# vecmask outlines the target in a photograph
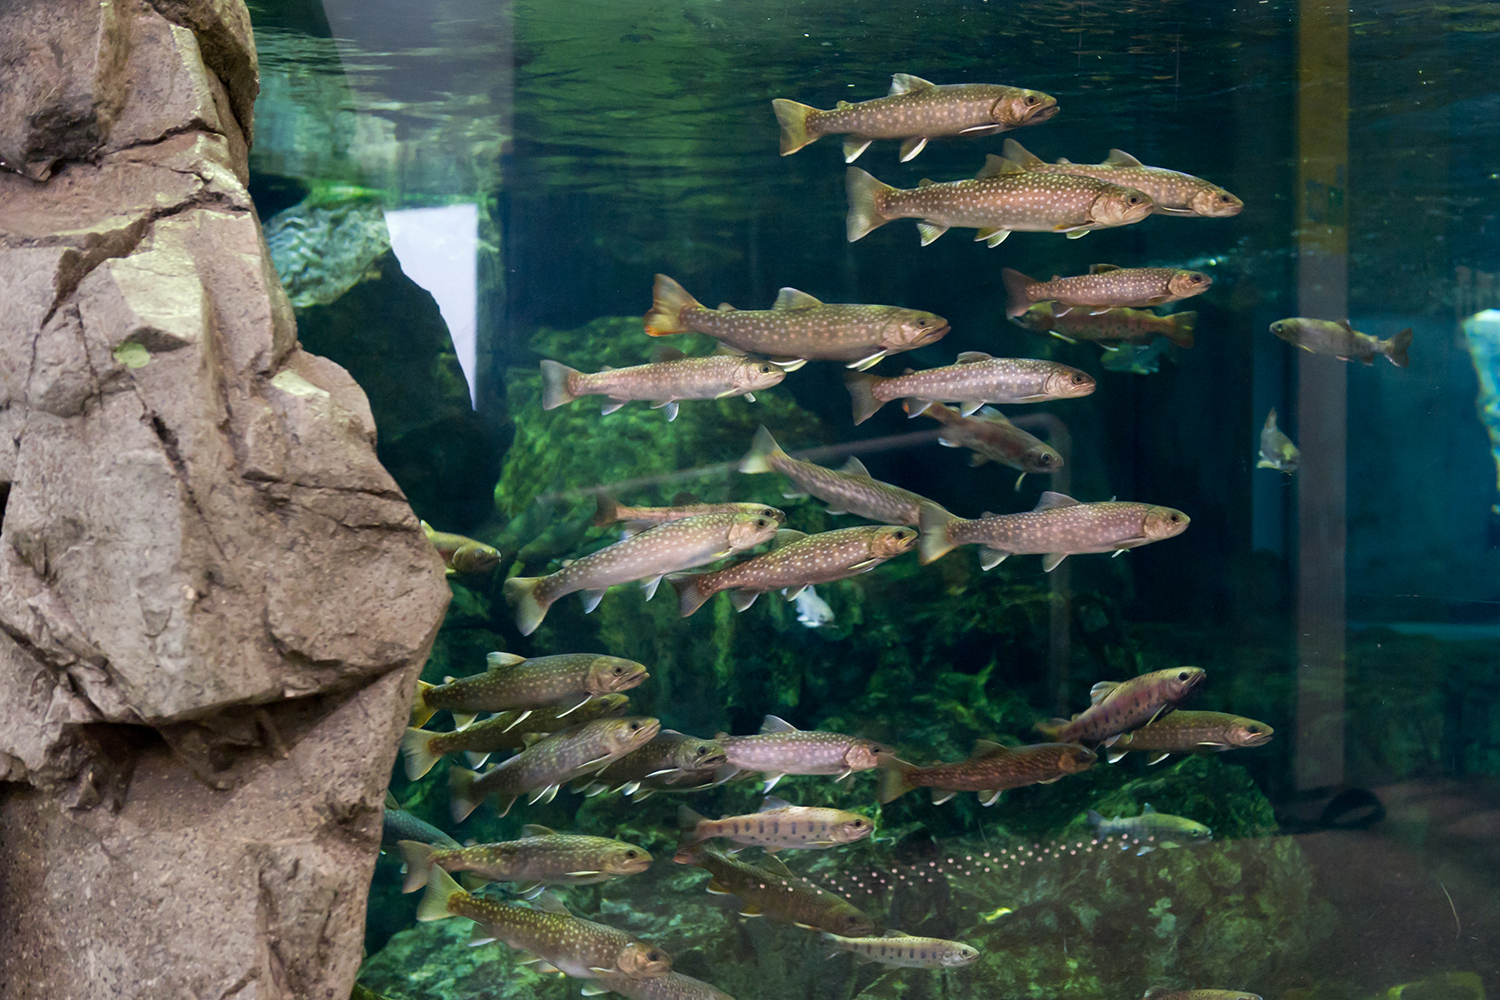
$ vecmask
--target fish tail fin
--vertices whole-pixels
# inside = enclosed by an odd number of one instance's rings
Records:
[[[700,823],[706,818],[689,807],[684,805],[678,809],[678,824],[680,832],[680,839],[674,860],[685,858],[689,860],[678,863],[689,863],[694,854],[694,848],[703,842],[703,838],[698,835],[697,830]]]
[[[879,778],[878,798],[882,806],[902,796],[916,787],[907,780],[907,770],[903,767],[893,764],[889,766],[881,765],[883,769]]]
[[[1407,367],[1409,363],[1408,351],[1413,339],[1413,328],[1405,328],[1387,341],[1385,347],[1385,352],[1390,362],[1398,367]]]
[[[514,577],[505,581],[504,593],[507,600],[515,610],[517,626],[522,635],[529,635],[534,632],[544,618],[549,605],[541,602],[536,592],[546,577]]]
[[[919,506],[919,552],[921,564],[926,564],[935,561],[953,549],[955,545],[950,536],[949,525],[959,519],[935,502],[925,501]]]
[[[592,521],[593,526],[600,527],[615,523],[621,519],[619,512],[621,506],[617,500],[602,490],[596,494],[596,512]]]
[[[881,182],[864,170],[849,166],[846,175],[846,184],[848,205],[847,224],[847,240],[852,243],[890,221],[881,213],[885,195],[895,189]]]
[[[455,823],[461,823],[480,805],[483,796],[475,793],[474,785],[479,776],[476,772],[450,765],[448,772],[450,809]]]
[[[768,430],[763,426],[757,430],[750,449],[739,463],[739,471],[743,473],[763,473],[772,471],[769,461],[771,457],[782,451]]]
[[[434,849],[431,845],[412,840],[403,840],[397,843],[406,867],[405,879],[402,890],[403,893],[410,893],[422,888],[428,883]]]
[[[426,700],[426,693],[437,685],[418,680],[414,696],[411,714],[413,725],[419,727],[425,724],[439,709],[429,706]]]
[[[702,574],[684,574],[679,576],[669,576],[668,581],[678,594],[681,616],[688,617],[698,610],[713,594],[705,592],[697,585]]]
[[[1102,815],[1092,808],[1087,811],[1087,821],[1090,826],[1097,828],[1105,822]]]
[[[772,103],[780,128],[780,155],[787,156],[817,140],[820,136],[810,135],[807,129],[807,122],[810,115],[817,112],[816,108],[786,99],[774,99]]]
[[[1196,311],[1185,311],[1172,314],[1169,318],[1170,323],[1166,335],[1173,345],[1183,348],[1191,348],[1194,343],[1193,332],[1197,317]]]
[[[852,399],[854,423],[858,425],[874,415],[884,403],[874,397],[873,388],[880,383],[888,380],[881,376],[866,372],[846,371],[844,377],[845,383]]]
[[[1045,736],[1050,740],[1056,740],[1064,727],[1068,724],[1067,720],[1059,719],[1053,719],[1044,723],[1039,722],[1033,727],[1037,732]]]
[[[401,748],[405,762],[405,770],[409,779],[414,781],[425,775],[442,758],[443,754],[434,750],[432,744],[439,734],[417,728],[407,728],[401,743]]]
[[[1029,288],[1035,283],[1034,279],[1014,269],[1004,268],[1001,273],[1007,296],[1006,317],[1013,319],[1025,314],[1032,304],[1029,295]]]
[[[455,915],[451,905],[455,897],[468,895],[446,871],[439,868],[431,870],[428,880],[426,892],[418,905],[416,919],[420,921],[432,921],[444,919]]]
[[[653,289],[653,302],[651,310],[644,316],[645,332],[653,337],[690,332],[682,322],[681,314],[684,309],[704,307],[677,282],[664,274],[656,274]]]
[[[543,410],[549,410],[573,401],[580,397],[571,390],[571,376],[580,375],[579,371],[552,360],[541,360],[540,366],[543,382]]]

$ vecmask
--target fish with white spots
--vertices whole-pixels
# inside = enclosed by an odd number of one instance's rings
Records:
[[[686,806],[680,807],[678,815],[682,836],[677,853],[678,857],[686,857],[693,847],[710,839],[721,838],[747,846],[759,846],[771,853],[785,848],[824,849],[865,839],[873,832],[873,823],[864,816],[833,808],[795,806],[777,797],[767,797],[758,811],[752,814],[724,817],[716,820],[703,817]]]
[[[987,403],[1022,404],[1081,397],[1094,392],[1097,382],[1088,374],[1071,366],[1047,360],[1018,358],[995,358],[981,351],[960,352],[954,365],[904,373],[895,377],[885,377],[866,372],[845,372],[845,383],[852,397],[854,423],[858,425],[873,416],[884,403],[899,399],[912,399],[920,403],[957,402],[966,417]],[[909,417],[917,416],[925,407],[908,407]]]
[[[1045,300],[1067,307],[1085,307],[1101,313],[1117,307],[1155,306],[1204,293],[1212,286],[1212,278],[1201,272],[1175,268],[1125,268],[1110,264],[1093,264],[1087,274],[1067,277],[1055,276],[1049,281],[1039,281],[1011,268],[1002,269],[1002,277],[1007,293],[1007,317],[1014,318],[1022,316],[1037,302]]]
[[[876,768],[880,755],[889,753],[888,749],[872,740],[821,730],[800,730],[778,716],[766,715],[757,735],[749,736],[734,736],[719,734],[716,739],[726,752],[726,763],[719,776],[726,780],[742,772],[760,772],[765,778],[764,791],[769,792],[784,775],[833,775],[840,781],[853,773]]]
[[[920,412],[944,424],[938,443],[951,448],[966,448],[971,450],[969,465],[975,468],[991,461],[1020,470],[1015,486],[1018,491],[1026,473],[1051,474],[1063,468],[1064,460],[1056,449],[1013,423],[1001,413],[989,407],[983,407],[974,416],[965,416],[939,403],[932,403],[921,407]]]
[[[679,400],[721,399],[742,396],[754,403],[754,392],[778,385],[786,376],[786,370],[767,361],[734,354],[688,357],[674,348],[660,348],[651,363],[623,368],[607,368],[589,375],[552,360],[540,361],[543,384],[543,410],[551,410],[590,394],[607,396],[601,412],[607,416],[633,400],[651,400],[654,408],[664,409],[668,423],[677,418]]]
[[[1244,206],[1241,200],[1223,188],[1195,176],[1166,168],[1148,166],[1122,150],[1111,149],[1106,160],[1099,164],[1076,164],[1062,158],[1051,165],[1029,152],[1016,140],[1008,138],[1004,146],[1004,157],[1027,171],[1082,176],[1118,184],[1144,192],[1153,199],[1155,214],[1209,217],[1231,217],[1239,214]]]
[[[918,522],[919,506],[926,500],[919,495],[873,478],[861,461],[851,455],[842,468],[835,470],[793,458],[783,451],[766,428],[762,427],[757,431],[750,450],[741,460],[738,471],[749,475],[775,471],[789,478],[800,492],[786,495],[790,498],[810,495],[829,504],[828,514],[847,513],[888,524],[915,526]]]

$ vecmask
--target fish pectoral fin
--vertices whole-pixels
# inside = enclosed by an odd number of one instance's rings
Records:
[[[680,773],[681,768],[664,768],[649,773],[644,777],[649,778],[665,778]]]
[[[846,163],[853,163],[868,148],[873,140],[862,136],[851,135],[845,138],[843,145],[843,155]]]
[[[741,391],[733,387],[731,387],[719,393],[714,396],[715,399],[722,399],[732,397]],[[753,402],[753,396],[750,396],[750,397]]]
[[[610,987],[598,984],[585,982],[581,988],[581,995],[587,997],[598,996],[610,992]]]
[[[547,786],[533,794],[528,800],[528,804],[533,805],[540,803],[544,804],[552,801],[560,789],[560,784],[553,783]]]
[[[854,564],[848,567],[848,571],[852,573],[861,573],[866,572],[876,567],[881,564],[882,560],[872,558]]]
[[[532,709],[528,709],[519,712],[513,720],[500,731],[502,732],[508,732],[520,723],[530,717],[533,713]]]
[[[601,872],[596,870],[581,870],[563,873],[568,877],[589,877],[601,874]]]
[[[1050,778],[1039,780],[1037,784],[1051,784],[1059,781],[1066,775],[1060,774]]]
[[[753,392],[747,392],[742,395],[747,401],[752,403],[756,402],[756,398]],[[725,395],[733,395],[731,393]]]
[[[800,358],[780,357],[774,357],[766,359],[771,363],[781,368],[786,372],[793,372],[803,367],[807,364],[807,359]]]
[[[962,401],[960,404],[960,411],[961,415],[966,417],[970,416],[979,410],[985,403],[981,400],[973,400],[969,401]]]
[[[1060,333],[1056,331],[1048,331],[1049,335],[1070,344],[1075,344],[1079,341],[1073,338]]]
[[[846,367],[858,371],[863,371],[875,365],[889,354],[887,350],[883,349],[875,353],[862,359],[846,364]]]
[[[718,895],[733,895],[733,892],[714,878],[707,884],[706,890],[709,894]]]
[[[931,795],[933,805],[940,805],[947,802],[956,796],[957,792],[956,790],[941,789],[933,788]]]
[[[1076,229],[1065,234],[1067,239],[1074,240],[1087,235],[1092,230],[1086,229]]]
[[[968,136],[979,136],[996,134],[1005,129],[1005,126],[994,124],[982,125],[972,126],[961,130],[958,134]]]
[[[757,907],[753,905],[747,904],[740,909],[739,915],[749,918],[754,918],[762,915],[762,911]]]
[[[768,794],[785,775],[784,773],[771,773],[765,775],[765,781],[762,790],[763,794]]]
[[[1116,763],[1125,757],[1128,751],[1112,751],[1106,754],[1106,759],[1108,763]]]
[[[1043,558],[1043,566],[1044,572],[1052,572],[1067,557],[1068,553],[1064,552],[1055,552],[1045,554]]]
[[[1157,764],[1168,758],[1171,754],[1168,752],[1161,752],[1152,756],[1148,762],[1148,764],[1153,765]]]
[[[903,141],[900,147],[899,162],[908,162],[917,156],[925,147],[930,139],[926,137],[912,137]]]
[[[618,974],[619,970],[610,968],[594,966],[590,966],[589,970],[601,975],[613,975]]]
[[[1000,798],[1002,794],[1002,790],[982,790],[977,793],[981,806],[986,807],[993,806]]]
[[[577,703],[558,713],[555,718],[560,719],[568,715],[587,704],[592,699],[592,695],[588,695]],[[545,734],[527,734],[528,737],[535,736],[541,736]]]
[[[782,498],[790,500],[799,500],[808,498],[809,494],[805,492],[782,492]]]
[[[933,242],[947,232],[950,226],[925,220],[918,220],[917,225],[921,239],[921,245],[925,247]]]
[[[640,790],[640,783],[633,781],[621,785],[617,790],[630,797]]]
[[[851,776],[855,772],[847,769],[838,774],[834,779],[835,782],[840,782]]]

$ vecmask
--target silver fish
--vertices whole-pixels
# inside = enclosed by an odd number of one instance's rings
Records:
[[[1188,216],[1227,217],[1237,215],[1243,210],[1243,202],[1223,188],[1195,176],[1164,168],[1146,166],[1133,156],[1118,149],[1111,149],[1106,160],[1099,164],[1075,164],[1061,158],[1054,164],[1048,164],[1029,152],[1014,139],[1007,139],[1004,146],[1004,157],[1029,171],[1085,176],[1140,190],[1153,198],[1156,214]]]
[[[608,396],[601,413],[608,415],[632,400],[651,400],[655,408],[664,409],[668,423],[676,419],[679,400],[714,399],[742,396],[753,402],[754,392],[777,385],[786,378],[786,370],[767,361],[732,355],[687,357],[674,349],[662,349],[653,363],[586,374],[552,360],[540,361],[543,384],[543,409],[550,410],[587,395]]]
[[[832,623],[834,619],[834,613],[831,607],[818,595],[813,587],[809,586],[798,593],[794,599],[798,612],[797,621],[809,628],[820,628]]]
[[[889,524],[916,526],[919,506],[926,499],[904,489],[873,479],[861,461],[851,456],[838,471],[790,457],[779,446],[766,428],[762,427],[757,431],[750,450],[740,461],[739,472],[753,474],[776,471],[790,479],[801,493],[787,495],[791,497],[811,495],[829,504],[828,514],[848,513]]]
[[[1084,396],[1094,392],[1097,383],[1090,375],[1070,366],[1046,360],[1009,358],[996,358],[979,351],[960,352],[954,365],[905,373],[896,377],[885,377],[865,372],[845,372],[845,383],[852,397],[854,422],[856,426],[873,416],[884,403],[903,398],[931,402],[959,402],[963,416],[970,415],[986,403],[1029,403]],[[908,410],[910,416],[917,416],[923,407]]]
[[[1212,284],[1212,278],[1201,272],[1171,268],[1124,268],[1108,264],[1094,264],[1087,275],[1054,278],[1046,282],[1038,281],[1010,268],[1002,269],[1002,276],[1007,292],[1007,317],[1015,318],[1025,314],[1034,302],[1049,300],[1069,307],[1088,307],[1097,312],[1123,306],[1154,306],[1204,293]]]
[[[970,465],[975,468],[990,460],[1022,471],[1014,486],[1018,490],[1027,473],[1052,474],[1064,466],[1063,457],[1051,446],[1016,426],[1002,414],[986,406],[973,416],[964,416],[938,402],[922,407],[921,412],[944,424],[938,442],[947,447],[971,449]]]
[[[1405,368],[1409,365],[1408,351],[1413,339],[1412,328],[1405,328],[1389,339],[1383,340],[1354,330],[1348,320],[1332,321],[1296,317],[1275,321],[1269,328],[1275,336],[1312,353],[1334,356],[1344,361],[1359,360],[1371,365],[1375,356],[1383,355],[1394,365]]]
[[[869,770],[877,766],[877,755],[891,753],[887,748],[871,740],[818,730],[801,731],[776,715],[766,715],[757,736],[717,735],[716,740],[725,749],[727,764],[721,769],[720,778],[726,780],[742,772],[761,772],[765,778],[764,791],[768,792],[786,775],[835,775],[838,781],[857,771]]]
[[[1100,681],[1090,689],[1091,706],[1069,720],[1057,719],[1036,726],[1037,731],[1058,742],[1114,745],[1120,735],[1149,724],[1169,714],[1205,678],[1205,672],[1199,667],[1184,666],[1142,674],[1124,681]]]
[[[683,832],[677,855],[679,859],[689,857],[694,846],[710,839],[721,838],[749,846],[760,846],[769,853],[786,848],[821,849],[857,841],[869,836],[873,830],[873,823],[863,816],[838,809],[795,806],[779,798],[767,797],[757,813],[710,820],[684,806],[679,809],[679,824]]]
[[[1273,407],[1269,411],[1260,436],[1258,468],[1268,468],[1288,474],[1296,473],[1300,460],[1300,452],[1294,443],[1277,426],[1277,411]]]
[[[910,936],[896,930],[890,930],[880,937],[845,937],[825,932],[822,936],[823,941],[836,949],[835,955],[840,951],[853,953],[861,961],[908,968],[956,968],[970,964],[978,958],[979,950],[960,942],[936,938]]]

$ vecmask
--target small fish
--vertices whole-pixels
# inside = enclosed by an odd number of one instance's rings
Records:
[[[1131,751],[1151,751],[1150,765],[1159,763],[1173,753],[1194,754],[1221,752],[1229,749],[1260,746],[1270,741],[1274,732],[1271,726],[1259,721],[1224,713],[1200,711],[1172,711],[1141,728],[1119,735],[1108,749],[1107,758],[1112,764]]]
[[[934,805],[945,803],[961,791],[976,791],[982,807],[996,803],[1004,790],[1035,784],[1047,784],[1089,769],[1096,761],[1096,754],[1083,746],[1071,743],[1046,743],[1011,748],[983,739],[976,741],[970,758],[966,761],[922,767],[909,765],[890,754],[882,754],[878,764],[881,768],[880,800],[883,805],[916,788],[930,787]]]
[[[882,525],[853,527],[809,535],[788,529],[777,532],[776,547],[769,552],[711,572],[668,577],[678,594],[682,617],[690,616],[715,594],[728,590],[735,610],[741,612],[753,605],[761,593],[784,589],[790,598],[809,585],[831,582],[870,571],[882,563],[915,548],[918,534],[911,527]]]
[[[532,734],[546,734],[586,722],[623,715],[629,704],[629,697],[619,692],[595,696],[582,706],[551,705],[536,709],[507,711],[451,732],[436,732],[408,727],[401,742],[407,777],[413,781],[425,774],[446,755],[464,753],[471,767],[481,767],[490,754],[503,750],[518,750],[524,748]]]
[[[1277,412],[1274,407],[1269,411],[1260,436],[1258,468],[1268,468],[1291,475],[1296,472],[1300,461],[1300,451],[1286,434],[1281,431],[1277,424]]]
[[[1159,360],[1171,346],[1171,342],[1165,337],[1158,337],[1150,345],[1124,344],[1104,347],[1101,357],[1101,365],[1108,370],[1142,375],[1154,373],[1159,370]]]
[[[545,826],[530,824],[523,826],[521,840],[442,848],[408,839],[399,845],[408,870],[402,892],[411,893],[425,886],[434,867],[450,872],[467,872],[475,876],[466,887],[471,890],[488,881],[525,883],[518,891],[528,893],[543,885],[587,885],[646,871],[653,861],[648,851],[636,845],[602,837],[558,833]]]
[[[734,736],[719,734],[716,738],[726,752],[727,762],[720,775],[722,781],[742,772],[761,772],[765,778],[764,792],[769,792],[784,775],[836,775],[838,781],[857,771],[868,770],[877,766],[878,755],[890,753],[888,749],[871,740],[818,730],[801,731],[776,715],[766,715],[757,736]]]
[[[853,952],[859,960],[899,967],[936,969],[961,967],[973,963],[979,956],[979,950],[960,942],[936,938],[910,936],[896,930],[890,930],[880,937],[851,938],[824,932],[822,940],[836,949],[829,957],[836,957],[839,952]]]
[[[540,624],[551,604],[566,594],[584,590],[585,611],[593,611],[609,586],[641,580],[649,600],[665,574],[691,569],[770,540],[779,526],[778,520],[760,514],[722,513],[696,516],[668,522],[584,556],[546,577],[512,577],[504,583],[504,594],[516,612],[517,627],[523,635],[530,635]]]
[[[1056,232],[1075,239],[1093,230],[1132,224],[1146,218],[1154,208],[1151,199],[1140,191],[1084,177],[1029,172],[993,154],[973,179],[939,183],[924,180],[914,189],[897,189],[852,166],[846,169],[847,214],[846,237],[852,243],[896,218],[915,218],[923,247],[931,243],[953,227],[977,229],[975,239],[995,248],[1014,231]]]
[[[506,816],[517,797],[529,795],[529,803],[550,802],[564,784],[596,771],[654,738],[661,725],[656,718],[627,717],[598,720],[540,737],[526,749],[481,774],[451,765],[448,772],[450,807],[455,823],[461,822],[491,793],[499,797],[499,816]]]
[[[1053,335],[1067,342],[1086,341],[1123,341],[1129,343],[1149,344],[1156,337],[1165,337],[1178,347],[1191,348],[1194,343],[1193,332],[1197,317],[1196,311],[1183,311],[1164,316],[1145,310],[1117,307],[1098,312],[1067,307],[1056,307],[1052,301],[1042,301],[1033,305],[1011,321],[1033,332]]]
[[[1251,993],[1227,990],[1209,989],[1173,990],[1163,987],[1151,987],[1146,990],[1142,1000],[1262,1000],[1261,996]]]
[[[1046,300],[1068,307],[1087,307],[1098,313],[1117,307],[1160,305],[1207,292],[1213,280],[1202,272],[1171,268],[1125,268],[1108,264],[1093,264],[1086,275],[1054,278],[1046,282],[1038,281],[1010,268],[1002,269],[1002,277],[1007,293],[1007,317],[1012,318],[1023,316],[1035,302]]]
[[[706,887],[709,894],[737,896],[742,903],[740,914],[747,917],[766,916],[790,922],[807,929],[829,931],[856,938],[873,933],[874,923],[870,917],[843,898],[793,873],[773,855],[766,855],[761,865],[751,865],[699,844],[687,858],[679,857],[680,862],[693,864],[709,872],[713,877]]]
[[[902,139],[900,162],[906,162],[918,155],[932,137],[989,135],[1049,120],[1058,110],[1056,99],[1042,92],[1004,85],[982,84],[937,85],[910,74],[896,73],[887,96],[857,103],[839,101],[835,110],[825,111],[785,99],[775,99],[772,103],[781,130],[780,155],[790,155],[827,134],[846,134],[843,153],[847,163],[856,160],[874,139]]]
[[[1059,471],[1064,465],[1063,457],[1051,446],[1016,426],[998,411],[985,406],[974,416],[964,416],[941,404],[933,403],[922,408],[921,412],[945,424],[938,441],[946,447],[971,449],[970,465],[975,468],[990,460],[1022,471],[1014,486],[1018,490],[1027,473],[1050,474]]]
[[[710,820],[684,806],[679,809],[679,824],[683,832],[677,855],[682,858],[695,846],[710,839],[723,838],[747,846],[760,846],[769,853],[786,848],[823,849],[860,840],[872,834],[874,824],[868,819],[855,813],[829,808],[794,806],[779,798],[767,797],[756,813]]]
[[[1279,320],[1271,324],[1270,331],[1277,337],[1312,353],[1334,356],[1345,361],[1358,360],[1371,365],[1375,356],[1384,355],[1393,365],[1404,368],[1409,365],[1408,351],[1413,339],[1412,328],[1405,328],[1389,339],[1383,340],[1354,330],[1348,320],[1330,321],[1297,317]]]
[[[931,501],[922,503],[919,546],[923,565],[936,560],[958,545],[979,544],[982,568],[989,570],[1013,554],[1043,554],[1043,570],[1050,573],[1067,555],[1109,552],[1117,553],[1181,534],[1189,525],[1189,517],[1176,509],[1141,503],[1112,501],[1087,504],[1062,494],[1046,490],[1032,511],[967,520],[956,517]]]
[[[1012,908],[1001,906],[992,911],[980,914],[980,917],[987,923],[993,923],[1002,917],[1015,912]]]
[[[948,321],[932,313],[886,305],[828,304],[792,287],[782,288],[770,310],[738,310],[726,304],[715,310],[705,307],[668,276],[657,273],[653,290],[653,307],[644,317],[646,333],[655,337],[694,331],[706,334],[740,350],[768,357],[790,372],[809,360],[845,361],[849,367],[867,368],[889,354],[909,351],[941,339],[949,330]]]
[[[838,471],[793,458],[782,451],[766,428],[760,427],[750,450],[740,461],[739,471],[748,475],[776,471],[790,479],[801,492],[792,496],[811,495],[829,504],[828,514],[847,513],[888,524],[915,526],[918,522],[919,507],[926,499],[896,486],[873,479],[862,462],[852,455]]]
[[[798,593],[794,599],[798,611],[797,620],[806,627],[815,629],[830,625],[834,620],[834,613],[831,607],[818,595],[813,587],[809,586]]]
[[[529,954],[522,964],[537,964],[539,971],[560,971],[569,976],[588,979],[606,976],[641,978],[664,975],[671,968],[672,958],[666,952],[617,929],[573,916],[556,898],[545,894],[537,899],[538,908],[528,908],[472,895],[461,888],[445,871],[434,869],[416,913],[418,921],[432,921],[460,915],[479,924],[471,945],[496,940]]]
[[[631,400],[651,400],[654,408],[664,409],[668,423],[676,419],[679,400],[716,399],[743,396],[754,402],[754,392],[775,386],[786,378],[786,370],[763,360],[748,358],[741,354],[687,357],[675,349],[665,348],[658,351],[653,363],[616,369],[608,368],[594,374],[586,374],[551,360],[540,361],[543,384],[543,409],[550,410],[587,395],[605,395],[602,414],[610,414]]]
[[[444,832],[401,808],[399,803],[391,793],[387,791],[383,814],[382,847],[396,847],[403,839],[446,848],[455,848],[460,846],[457,841]]]
[[[784,522],[785,514],[776,508],[756,503],[705,503],[691,493],[678,493],[673,499],[673,505],[669,507],[626,507],[605,492],[601,491],[597,495],[597,509],[592,524],[597,527],[624,522],[622,536],[627,537],[659,524],[705,514],[724,513],[750,513],[772,518],[779,524]]]
[[[613,991],[631,1000],[735,1000],[731,996],[704,982],[671,970],[665,974],[646,978],[634,978],[618,976],[601,976],[582,987],[582,996],[589,997]]]
[[[447,574],[477,574],[491,571],[500,563],[501,553],[494,547],[462,535],[435,531],[426,521],[421,521],[421,527],[428,540],[444,559]]]
[[[1099,836],[1123,835],[1138,838],[1158,836],[1179,836],[1191,838],[1210,838],[1212,834],[1211,828],[1187,818],[1158,812],[1147,802],[1139,816],[1107,819],[1091,808],[1087,813],[1087,820]]]
[[[616,760],[587,779],[588,794],[596,794],[608,791],[623,791],[637,802],[654,791],[681,785],[685,788],[705,786],[714,782],[716,772],[727,760],[726,751],[719,742],[687,735],[675,730],[664,729],[648,743]]]
[[[527,659],[510,653],[494,651],[486,656],[488,668],[484,673],[461,678],[448,678],[444,684],[434,685],[419,680],[411,714],[417,727],[425,724],[438,710],[452,711],[458,729],[468,728],[479,712],[531,709],[560,704],[577,709],[596,696],[631,689],[650,677],[644,664],[608,655],[588,653],[562,654]]]
[[[1084,396],[1094,392],[1097,383],[1091,376],[1075,368],[1055,362],[1035,359],[994,358],[982,352],[968,351],[959,354],[954,365],[905,373],[897,377],[884,377],[871,373],[845,372],[845,383],[852,397],[854,423],[858,425],[873,416],[884,403],[897,399],[911,399],[923,402],[960,402],[963,416],[969,416],[985,403],[1029,403]],[[909,409],[909,416],[916,416],[923,408]]]
[[[1187,216],[1226,217],[1238,215],[1243,210],[1243,201],[1222,188],[1195,176],[1164,168],[1146,166],[1130,154],[1112,148],[1106,160],[1099,164],[1075,164],[1061,158],[1054,164],[1048,164],[1029,152],[1014,139],[1007,139],[1004,146],[1004,157],[1029,171],[1085,176],[1140,190],[1153,198],[1155,214]]]
[[[1171,712],[1205,678],[1205,672],[1199,667],[1185,666],[1150,672],[1121,682],[1101,681],[1090,689],[1091,707],[1069,720],[1056,719],[1036,726],[1037,731],[1054,740],[1112,746],[1120,735],[1150,724]]]

